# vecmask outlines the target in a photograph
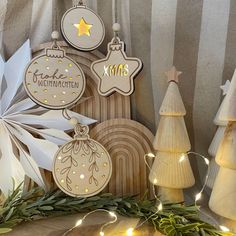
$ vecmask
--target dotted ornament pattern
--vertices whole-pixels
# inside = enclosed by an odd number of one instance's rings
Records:
[[[62,18],[61,23],[61,31],[64,38],[70,45],[77,49],[84,51],[90,51],[95,49],[103,42],[105,35],[105,29],[104,24],[101,18],[93,11],[85,6],[76,6],[66,11]]]
[[[54,159],[53,168],[53,173],[54,179],[59,188],[64,192],[69,195],[75,197],[87,197],[95,195],[104,189],[108,183],[111,177],[112,171],[112,166],[111,159],[107,151],[101,144],[94,140],[89,138],[88,131],[88,126],[77,125],[75,129],[75,135],[73,140],[67,143],[60,148],[56,154]]]
[[[29,97],[35,102],[41,106],[52,109],[62,109],[72,105],[78,101],[84,93],[85,87],[85,77],[83,72],[79,65],[74,61],[70,58],[66,56],[64,50],[58,48],[56,49],[46,49],[46,53],[35,58],[34,58],[26,69],[25,74],[24,86]]]

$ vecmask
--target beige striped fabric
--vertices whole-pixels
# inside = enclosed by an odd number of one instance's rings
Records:
[[[173,64],[183,72],[180,87],[181,92],[187,111],[186,122],[192,145],[192,150],[207,155],[207,150],[213,136],[215,129],[212,121],[221,101],[221,92],[219,87],[226,79],[231,79],[236,63],[236,24],[236,0],[230,0],[117,0],[118,21],[121,25],[120,37],[125,41],[128,55],[132,55],[141,58],[144,64],[141,78],[135,81],[136,90],[132,97],[132,118],[148,126],[154,133],[159,119],[158,111],[167,87],[166,80],[164,74]],[[50,40],[50,34],[53,29],[59,29],[61,15],[72,5],[72,0],[0,0],[0,37],[1,51],[7,60],[26,39],[30,38],[32,47]],[[106,46],[113,36],[112,29],[112,0],[87,0],[87,5],[99,13],[104,21],[106,29],[106,37],[100,48],[100,52],[106,53]],[[200,164],[192,157],[195,173],[197,178],[205,176]]]

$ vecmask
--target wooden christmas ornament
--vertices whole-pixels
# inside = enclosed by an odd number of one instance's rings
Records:
[[[94,127],[91,131],[91,137],[103,145],[107,150],[111,156],[113,167],[113,171],[111,179],[106,190],[116,195],[120,195],[124,196],[128,194],[134,195],[138,194],[143,195],[149,187],[148,176],[149,172],[145,164],[144,155],[148,153],[153,153],[152,143],[154,137],[150,130],[138,122],[128,119],[112,119],[103,122]]]
[[[235,156],[236,150],[236,123],[234,122],[232,122],[228,124],[225,130],[223,139],[221,142],[216,155],[216,163],[221,166],[232,169],[236,169],[236,160]]]
[[[179,91],[177,82],[175,82],[172,80],[170,80],[170,82],[166,92],[166,94],[163,100],[162,104],[160,108],[159,114],[161,115],[168,116],[182,116],[186,115],[186,111],[184,105]]]
[[[222,109],[225,105],[226,101],[226,97],[225,96],[222,102],[214,119],[214,124],[218,126],[217,130],[209,147],[208,152],[212,158],[210,162],[209,168],[209,172],[207,184],[208,187],[213,188],[214,182],[218,173],[219,169],[219,165],[216,162],[215,158],[217,154],[218,149],[222,140],[223,140],[225,130],[228,122],[226,120],[222,120],[219,118],[219,114],[220,114]],[[223,96],[224,96],[228,93],[230,86],[230,82],[231,81],[227,80],[224,85],[220,86],[220,87],[223,92]]]
[[[195,181],[187,154],[191,147],[188,135],[184,121],[184,118],[186,111],[178,88],[179,76],[182,72],[178,72],[174,66],[166,73],[167,77],[168,85],[167,91],[159,111],[161,117],[153,144],[154,148],[157,152],[149,177],[149,180],[155,185],[159,186],[159,195],[163,201],[174,202],[184,202],[183,189],[186,188],[191,187]]]
[[[219,120],[224,121],[236,121],[236,108],[235,104],[236,98],[236,69],[231,80],[230,86],[226,86],[226,89],[227,93],[224,99],[224,104],[221,108],[218,115]]]
[[[232,169],[221,167],[215,181],[213,189],[211,195],[209,203],[209,208],[217,214],[232,220],[236,220],[236,209],[235,205],[236,193],[236,173],[235,169]]]
[[[54,179],[59,188],[64,192],[69,195],[76,197],[87,197],[95,195],[104,189],[108,183],[110,179],[112,172],[112,165],[110,157],[108,152],[101,144],[94,140],[89,137],[88,133],[89,129],[88,126],[84,125],[77,124],[75,127],[75,135],[73,140],[61,146],[55,156],[53,166],[53,173]]]
[[[46,48],[45,53],[41,55],[34,58],[30,63],[26,69],[25,73],[24,84],[25,89],[29,97],[36,103],[41,106],[51,109],[62,109],[72,105],[78,101],[84,93],[85,87],[85,77],[83,72],[79,65],[75,61],[70,58],[66,56],[65,51],[58,46],[56,42],[54,42],[51,48]]]
[[[73,7],[66,11],[62,18],[61,23],[61,31],[66,41],[72,46],[79,50],[88,51],[96,49],[102,42],[104,38],[105,34],[105,29],[104,24],[101,18],[95,12],[84,5],[78,5]]]
[[[157,132],[155,138],[153,142],[153,146],[155,150],[159,150],[167,152],[186,152],[190,150],[191,148],[190,142],[185,124],[184,119],[184,118],[180,116],[174,117],[176,116],[161,116]]]
[[[132,94],[134,90],[134,85],[133,78],[138,74],[142,67],[142,63],[140,59],[131,57],[127,57],[124,50],[124,42],[119,39],[118,37],[114,37],[108,45],[108,53],[106,58],[93,62],[91,66],[92,71],[99,81],[98,86],[98,90],[99,94],[103,96],[107,96],[115,92],[117,92],[125,96],[128,96]]]
[[[187,188],[193,186],[195,182],[189,159],[187,154],[172,152],[174,153],[161,152],[157,152],[153,166],[149,176],[149,180],[156,185],[157,185],[168,188],[178,189]]]

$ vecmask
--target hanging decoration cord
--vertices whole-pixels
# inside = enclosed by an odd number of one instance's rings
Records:
[[[118,37],[118,33],[120,30],[120,24],[118,22],[118,9],[117,0],[112,0],[112,12],[113,24],[112,28],[114,33],[114,43],[117,43],[118,42],[117,37]]]
[[[62,110],[62,114],[65,119],[70,120],[71,118],[71,117],[68,113],[68,112],[67,108],[66,108]]]
[[[57,49],[58,49],[57,41],[59,37],[58,26],[58,17],[57,2],[58,4],[57,0],[53,0],[52,5],[53,3],[52,7],[53,5],[53,11],[52,26],[53,31],[51,35],[53,41],[53,45],[52,48]]]

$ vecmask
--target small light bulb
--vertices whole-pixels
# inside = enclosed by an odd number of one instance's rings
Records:
[[[209,161],[207,158],[204,158],[206,165],[209,165],[210,162]]]
[[[115,213],[113,212],[109,212],[109,214],[111,217],[115,217],[116,218],[117,217]]]
[[[147,156],[151,158],[154,158],[156,156],[152,153],[148,153]]]
[[[196,194],[195,199],[195,201],[197,201],[201,199],[202,195],[201,191],[200,193]]]
[[[219,226],[222,231],[225,232],[229,232],[230,230],[225,226],[221,225]]]
[[[104,236],[105,235],[103,231],[100,231],[100,236]]]
[[[180,156],[179,162],[183,162],[186,158],[186,156],[187,155],[183,154]]]
[[[77,227],[81,225],[82,223],[82,219],[81,219],[77,221],[75,226]]]
[[[163,206],[161,202],[158,207],[158,211],[162,211],[163,210]]]
[[[133,231],[134,229],[133,228],[129,228],[126,232],[127,236],[132,236],[133,235]]]
[[[153,184],[156,185],[158,181],[157,181],[156,177],[153,181]]]

